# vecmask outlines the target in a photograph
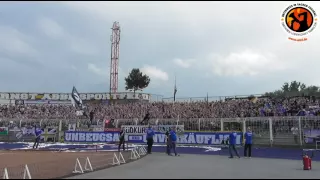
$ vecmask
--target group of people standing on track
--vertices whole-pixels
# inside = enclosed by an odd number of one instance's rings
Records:
[[[176,147],[177,137],[175,127],[172,127],[170,131],[168,131],[165,133],[166,137],[166,145],[167,143],[166,149],[166,153],[170,156],[172,156],[171,151],[172,149],[175,155],[175,156],[179,156],[177,152]],[[146,131],[147,147],[147,153],[150,154],[152,153],[153,139],[155,133],[151,126],[150,125]]]
[[[175,127],[172,127],[170,131],[165,132],[166,138],[166,154],[172,156],[171,151],[172,149],[175,155],[175,156],[179,156],[176,149],[177,141],[177,135],[175,129]],[[244,156],[247,157],[251,158],[252,144],[252,137],[253,135],[251,130],[248,126],[247,131],[244,135]],[[236,144],[237,132],[234,131],[229,134],[229,151],[230,157],[228,158],[234,158],[233,151],[237,157],[240,158],[240,156],[236,148]],[[155,134],[155,132],[150,125],[146,131],[147,149],[147,153],[150,154],[152,153],[152,149],[154,141],[153,138]],[[119,140],[120,140],[118,148],[119,152],[122,144],[123,145],[123,149],[125,152],[125,133],[123,129],[120,132],[120,136]]]
[[[252,142],[252,137],[253,135],[251,130],[249,126],[247,129],[247,131],[244,135],[244,157],[248,157],[251,158]],[[236,141],[237,133],[235,132],[231,132],[229,136],[229,151],[230,157],[228,158],[233,158],[233,151],[237,157],[240,158],[240,156],[236,148]]]
[[[176,147],[177,137],[175,127],[172,127],[170,131],[168,131],[165,133],[166,137],[166,153],[172,157],[171,150],[173,150],[175,156],[179,156],[177,152]],[[155,134],[155,132],[150,125],[149,126],[146,131],[147,149],[147,153],[150,154],[152,153],[152,149],[154,141],[153,139]],[[118,151],[120,152],[121,146],[122,144],[123,148],[123,151],[125,151],[125,134],[124,129],[121,129],[119,139]]]

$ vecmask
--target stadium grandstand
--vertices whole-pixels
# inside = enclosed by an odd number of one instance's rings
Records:
[[[198,119],[205,119],[200,128],[203,129],[213,131],[221,129],[221,124],[217,121],[211,119],[228,118],[243,118],[266,117],[299,116],[319,116],[319,102],[316,98],[307,96],[298,96],[282,98],[272,98],[260,95],[225,97],[180,98],[177,98],[175,102],[170,98],[164,98],[160,99],[161,96],[157,96],[157,100],[150,100],[156,95],[137,93],[136,97],[131,93],[119,93],[113,96],[101,93],[91,93],[81,94],[80,92],[80,97],[84,100],[89,112],[94,112],[93,123],[100,120],[111,119],[119,120],[119,123],[130,124],[134,125],[139,123],[144,117],[146,113],[150,114],[150,122],[167,123],[175,122],[177,120],[184,124],[186,130],[198,130]],[[48,120],[53,119],[72,119],[74,120],[81,119],[85,120],[89,118],[85,116],[77,116],[75,107],[71,105],[70,98],[70,94],[66,93],[62,94],[46,93],[1,93],[1,102],[0,117],[2,120],[19,119],[25,120],[30,119],[44,119]],[[282,121],[282,126],[277,129],[289,131],[292,127],[291,121]],[[315,122],[313,127],[318,126]],[[238,129],[242,130],[240,124]],[[283,128],[285,124],[287,128]]]
[[[174,103],[172,98],[164,98],[160,99],[158,94],[156,100],[151,100],[151,94],[137,94],[135,99],[131,93],[119,93],[113,97],[108,94],[98,93],[88,93],[84,94],[80,94],[80,96],[88,107],[90,111],[95,109],[95,119],[106,119],[143,118],[148,111],[151,118],[160,118],[167,119],[180,117],[181,118],[225,118],[248,117],[273,116],[294,116],[298,115],[302,116],[306,115],[311,116],[316,116],[320,114],[318,108],[319,104],[317,99],[307,96],[298,96],[283,98],[271,98],[261,95],[218,97],[179,98]],[[59,118],[84,118],[76,116],[75,109],[71,104],[70,98],[68,93],[61,94],[47,93],[0,93],[1,101],[1,105],[0,118]]]

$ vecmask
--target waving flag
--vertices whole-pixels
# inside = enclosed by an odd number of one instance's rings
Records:
[[[78,108],[82,110],[83,106],[83,103],[78,92],[77,91],[75,87],[73,87],[71,95],[72,97],[73,104],[75,104]]]
[[[177,88],[176,83],[176,76],[175,78],[174,91],[174,103],[176,99]]]
[[[258,99],[257,97],[254,97],[249,100],[253,103],[256,103]]]
[[[270,103],[266,103],[265,106],[266,109],[271,109],[271,107]]]
[[[277,107],[278,113],[282,113],[282,114],[286,113],[286,108],[284,108],[282,104],[278,104],[278,109]]]
[[[72,104],[79,109],[76,111],[76,115],[79,116],[87,116],[85,112],[84,111],[84,107],[86,106],[84,106],[79,94],[76,89],[77,88],[73,87],[71,95],[72,98],[71,99]]]
[[[266,112],[264,108],[260,108],[260,116],[266,116]]]

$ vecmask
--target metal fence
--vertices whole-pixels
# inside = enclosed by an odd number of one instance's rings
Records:
[[[152,119],[148,122],[151,124],[166,125],[171,125],[175,124],[180,125],[184,125],[186,131],[199,132],[229,131],[233,130],[245,132],[249,126],[254,134],[254,143],[262,145],[281,146],[291,145],[302,146],[306,145],[308,138],[310,143],[310,137],[314,142],[310,144],[314,144],[320,143],[320,117],[316,116],[312,117],[291,117],[285,116],[287,117],[264,117],[242,118],[210,118],[188,119],[179,118],[175,119]],[[117,120],[117,127],[120,127],[125,124],[136,125],[139,123],[137,119],[127,120]]]
[[[186,131],[199,132],[229,131],[233,130],[245,132],[249,126],[254,134],[254,143],[264,145],[298,145],[302,146],[306,144],[307,141],[314,141],[313,144],[317,144],[318,140],[320,144],[320,117],[316,116],[312,117],[285,117],[265,117],[243,118],[210,118],[188,119],[181,118],[171,119],[150,119],[149,124],[166,125],[184,125]],[[68,125],[71,124],[76,123],[78,128],[84,127],[88,127],[89,120],[72,120],[50,119],[2,119],[0,122],[0,127],[14,127],[12,126],[23,127],[32,125],[39,122],[41,126],[58,127],[59,137],[63,136],[63,131],[68,130]],[[119,119],[115,121],[115,125],[118,129],[123,125],[138,125],[140,121],[136,118],[134,119]],[[103,124],[103,121],[97,120],[96,124]]]
[[[234,99],[243,98],[248,99],[248,97],[252,96],[256,97],[260,98],[259,97],[263,96],[263,94],[254,94],[250,95],[243,95],[225,96],[209,96],[193,97],[176,97],[175,100],[177,102],[195,102],[206,101],[210,102],[215,101],[223,101],[227,99]],[[174,97],[166,97],[161,99],[163,100],[161,101],[166,102],[174,102]]]

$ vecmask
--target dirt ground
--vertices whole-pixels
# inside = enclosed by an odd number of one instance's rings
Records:
[[[113,166],[112,165],[114,152],[75,152],[41,151],[28,151],[21,150],[17,151],[0,151],[0,174],[1,178],[3,178],[4,169],[7,168],[9,179],[19,179],[23,178],[24,174],[25,165],[27,165],[31,175],[31,179],[51,179],[60,178],[72,175],[75,168],[76,160],[78,158],[83,169],[85,168],[86,157],[88,157],[91,163],[93,170],[97,170]],[[124,158],[126,162],[130,162],[130,152],[122,152]]]

